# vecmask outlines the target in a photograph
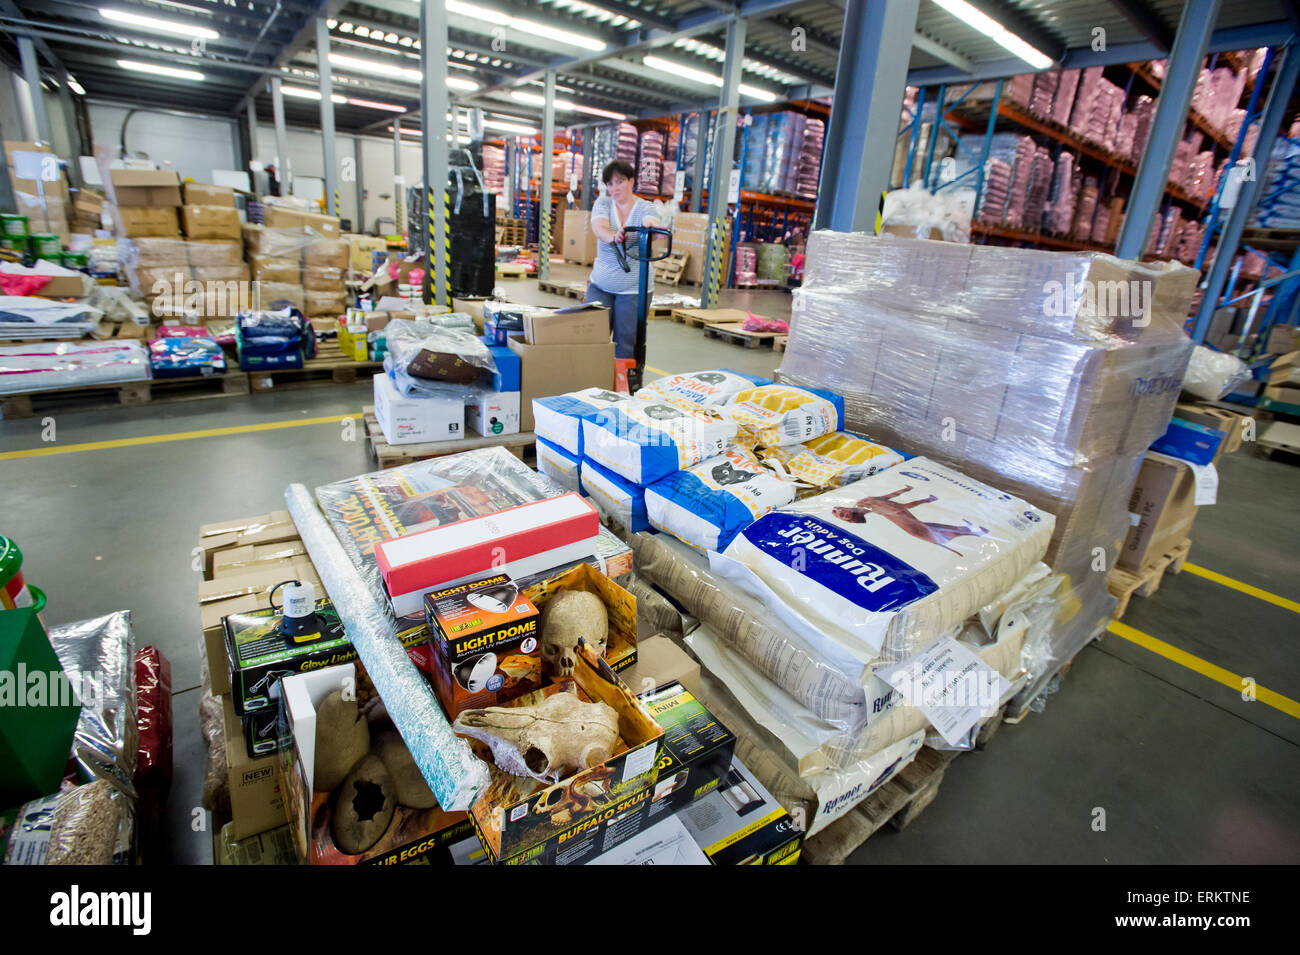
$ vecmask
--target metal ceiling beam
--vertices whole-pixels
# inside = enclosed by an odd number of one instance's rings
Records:
[[[787,30],[792,30],[797,27],[804,30],[804,40],[807,50],[826,56],[838,58],[840,46],[836,38],[798,23],[794,17],[782,13],[765,18],[765,22],[781,27]]]
[[[186,11],[194,8],[182,4],[166,11],[157,11],[154,7],[142,6],[134,7],[134,11],[146,15],[157,12],[172,20],[223,32],[223,37],[236,37],[244,41],[252,41],[269,19],[269,14],[264,17],[251,17],[242,15],[239,6],[211,6],[212,10],[222,15],[213,17],[198,17],[189,15]],[[107,35],[131,34],[134,38],[149,42],[160,42],[160,35],[121,23],[107,20],[99,15],[99,6],[67,0],[42,0],[42,6],[50,5],[63,10],[76,11],[67,15],[97,32]],[[236,20],[241,24],[249,24],[248,28],[237,25]]]
[[[622,15],[637,21],[646,26],[661,29],[672,29],[677,24],[671,18],[645,10],[620,0],[598,0],[598,5],[608,11]]]
[[[281,67],[290,63],[296,55],[314,41],[315,31],[314,17],[309,17],[277,57],[270,64],[259,71],[262,75],[247,90],[247,95],[256,95],[260,87],[264,87],[269,76],[279,73]],[[315,7],[315,15],[324,18],[335,18],[339,12],[346,4],[347,0],[322,0]]]
[[[30,21],[14,21],[7,18],[0,18],[0,31],[19,37],[48,40],[56,43],[109,51],[119,55],[137,56],[192,68],[200,65],[213,69],[222,69],[245,73],[265,73],[266,67],[223,60],[213,56],[177,54],[95,39],[78,33],[60,33],[54,25],[43,25]]]
[[[971,60],[918,30],[913,33],[912,46],[927,54],[943,61],[955,68],[969,74],[975,72],[975,65]]]
[[[1110,5],[1123,15],[1127,21],[1151,43],[1160,49],[1167,52],[1173,44],[1174,33],[1155,10],[1144,0],[1109,0]]]

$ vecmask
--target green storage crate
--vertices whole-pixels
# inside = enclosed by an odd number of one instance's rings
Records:
[[[0,234],[8,238],[24,238],[28,236],[28,216],[13,214],[0,214]]]
[[[31,234],[29,238],[31,252],[39,258],[50,259],[54,261],[59,261],[63,252],[60,237],[56,234]]]
[[[0,612],[0,805],[12,805],[57,791],[72,752],[73,738],[80,711],[74,692],[52,647],[38,615],[46,600],[34,586],[35,606]]]

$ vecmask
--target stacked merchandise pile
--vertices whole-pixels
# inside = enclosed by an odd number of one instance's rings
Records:
[[[782,381],[831,389],[845,395],[847,426],[902,451],[928,455],[1053,514],[1056,519],[1045,561],[1067,577],[1082,609],[1052,634],[1050,656],[1063,663],[1093,634],[1111,607],[1104,580],[1128,527],[1128,496],[1141,454],[1165,431],[1192,347],[1181,329],[1198,273],[1180,266],[1142,267],[1098,253],[1071,254],[896,240],[887,242],[863,235],[816,232],[811,236],[804,285],[795,295],[791,335],[780,372]],[[1143,290],[1141,305],[1109,300],[1094,290],[1119,287]],[[1033,672],[1030,693],[1046,672]]]
[[[768,191],[763,188],[764,166],[767,144],[767,131],[771,116],[767,114],[751,114],[747,119],[749,123],[742,133],[743,151],[741,188],[747,191]]]
[[[991,137],[982,196],[977,214],[979,221],[989,223],[1005,223],[1014,228],[1037,227],[1038,222],[1026,219],[1025,212],[1039,151],[1032,137],[1011,133],[998,133]],[[983,137],[972,135],[961,137],[956,172],[960,175],[968,170],[971,156],[978,157],[983,143]],[[937,178],[939,167],[936,163],[932,172]]]
[[[482,149],[482,171],[484,180],[488,190],[503,199],[505,194],[505,152],[503,147],[485,144]]]
[[[1087,241],[1091,235],[1094,216],[1097,208],[1099,197],[1099,187],[1096,179],[1092,177],[1085,177],[1078,195],[1075,218],[1070,234],[1073,238],[1083,241]]]
[[[284,301],[299,309],[308,317],[343,315],[347,304],[346,275],[351,259],[350,246],[342,237],[338,218],[276,206],[266,206],[263,226],[243,226],[244,237],[252,279],[257,282],[261,301],[265,306]]]
[[[755,246],[744,244],[736,247],[733,280],[735,285],[743,287],[754,286],[757,282],[757,255]]]
[[[1100,84],[1103,80],[1102,67],[1089,67],[1081,71],[1078,82],[1068,125],[1070,129],[1076,136],[1087,139],[1092,122],[1092,114],[1099,104],[1098,92]]]
[[[673,250],[687,255],[683,273],[683,281],[700,286],[707,272],[706,264],[707,234],[709,225],[708,216],[703,213],[678,213],[674,220]],[[723,236],[728,236],[729,220],[724,220]]]
[[[806,120],[799,163],[795,192],[800,198],[813,199],[817,197],[820,179],[820,168],[825,130],[825,125],[822,120],[810,117]]]
[[[70,233],[68,219],[70,208],[68,185],[61,166],[48,146],[32,142],[5,140],[4,145],[8,166],[8,173],[14,197],[15,214],[28,217],[28,235],[52,237],[52,244],[67,245]],[[40,160],[41,178],[37,179],[20,177],[15,166],[16,152],[46,154],[50,161]]]
[[[1014,156],[1011,162],[1013,172],[1007,204],[1004,214],[1005,221],[1011,228],[1036,227],[1037,223],[1026,221],[1025,213],[1031,181],[1033,177],[1037,148],[1033,138],[1026,136],[1016,137]]]
[[[1169,251],[1170,256],[1184,262],[1190,263],[1194,261],[1199,251],[1204,234],[1204,226],[1202,222],[1195,220],[1191,220],[1183,224],[1177,238],[1177,242]]]
[[[1051,195],[1047,212],[1047,229],[1058,236],[1067,234],[1073,221],[1077,200],[1077,194],[1075,183],[1078,173],[1075,167],[1075,158],[1073,154],[1063,150],[1057,157]]]
[[[1108,233],[1111,210],[1108,203],[1098,203],[1089,237],[1089,241],[1094,244],[1103,244]]]
[[[988,224],[996,224],[1002,221],[1010,191],[1012,169],[1009,163],[1002,159],[990,157],[986,165],[982,191],[975,216],[978,221]]]
[[[1102,77],[1097,77],[1091,93],[1093,99],[1083,117],[1081,134],[1084,139],[1108,151],[1115,151],[1115,138],[1118,130],[1124,99],[1124,90]]]
[[[801,161],[805,154],[804,142],[808,119],[804,114],[790,111],[768,114],[762,176],[759,190],[770,194],[791,195],[797,192],[800,182]]]
[[[613,157],[627,162],[634,166],[636,165],[639,140],[636,127],[627,123],[619,123],[615,129],[615,137]]]
[[[92,235],[101,228],[101,216],[106,197],[102,191],[87,187],[75,191],[72,201],[72,216],[70,220],[70,228],[74,234]]]
[[[618,152],[620,124],[597,127],[592,135],[592,168],[586,171],[593,198],[602,194],[603,184],[598,179],[608,163],[619,157]]]
[[[663,157],[664,135],[662,131],[652,129],[642,133],[640,137],[636,181],[636,192],[658,196],[661,192],[661,184],[663,180]]]
[[[1004,97],[1011,102],[1025,108],[1029,106],[1032,99],[1035,80],[1035,74],[1029,73],[1027,74],[1019,74],[1006,81],[1003,92]]]
[[[1081,73],[1079,68],[1061,71],[1053,100],[1050,119],[1063,126],[1068,126]]]
[[[1300,151],[1300,138],[1279,137],[1276,141],[1261,183],[1258,190],[1259,202],[1252,213],[1251,224],[1265,228],[1300,228]]]
[[[1029,104],[1030,113],[1043,119],[1050,119],[1053,115],[1053,108],[1060,82],[1061,73],[1057,71],[1046,71],[1035,75],[1033,90]]]

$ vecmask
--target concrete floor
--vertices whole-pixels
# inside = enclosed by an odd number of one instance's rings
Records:
[[[1300,862],[1300,721],[1114,635],[1086,648],[1045,710],[999,732],[986,751],[956,760],[937,799],[906,831],[880,833],[853,856],[852,862]],[[50,595],[46,618],[52,625],[130,608],[138,646],[156,644],[173,662],[176,779],[167,810],[172,862],[210,862],[211,835],[191,831],[192,810],[200,804],[204,757],[196,714],[200,656],[192,553],[199,524],[278,509],[290,481],[313,486],[370,470],[367,452],[337,421],[298,427],[6,460],[2,527],[24,550],[26,577]],[[1166,579],[1157,596],[1135,600],[1124,622],[1293,700],[1300,697],[1300,666],[1290,641],[1296,631],[1295,613],[1186,572]],[[1295,468],[1240,453],[1223,462],[1219,505],[1202,509],[1195,528],[1191,561],[1292,600],[1300,599]],[[369,382],[244,397],[56,415],[57,446],[356,413],[370,398]],[[650,323],[647,364],[666,373],[718,366],[769,375],[780,362],[772,350],[739,348],[667,320]],[[45,447],[38,418],[0,422],[0,453]],[[729,292],[721,303],[783,318],[789,311],[787,294]],[[502,283],[512,299],[557,304],[565,300],[538,292],[534,281]],[[1090,825],[1097,806],[1107,810],[1107,831],[1094,833]],[[582,270],[559,265],[555,280],[581,277]]]

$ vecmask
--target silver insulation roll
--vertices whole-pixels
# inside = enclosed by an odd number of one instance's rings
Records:
[[[489,783],[488,765],[473,755],[467,743],[454,734],[433,692],[410,659],[398,639],[392,621],[351,562],[305,486],[293,483],[285,491],[287,507],[319,576],[388,713],[443,809],[466,811]]]

